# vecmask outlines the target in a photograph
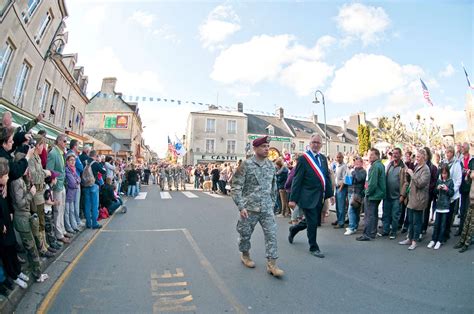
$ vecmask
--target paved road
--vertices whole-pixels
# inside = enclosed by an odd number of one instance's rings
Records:
[[[431,313],[474,313],[474,250],[461,254],[452,249],[453,241],[438,251],[428,250],[423,246],[412,252],[387,239],[361,243],[326,224],[318,232],[318,241],[326,256],[325,260],[309,256],[305,233],[298,236],[292,246],[287,241],[287,221],[279,218],[279,263],[286,273],[283,279],[273,278],[265,272],[263,235],[259,226],[254,233],[252,255],[257,265],[256,269],[246,269],[240,264],[235,227],[237,216],[236,209],[229,197],[216,197],[196,191],[184,194],[180,192],[160,193],[156,186],[146,187],[140,199],[128,201],[128,214],[116,214],[107,226],[101,230],[61,286],[56,297],[51,299],[49,313],[125,313],[182,312],[214,313],[237,312],[274,313],[340,313],[344,312]],[[39,297],[27,296],[17,309],[19,313],[30,312],[38,306]]]

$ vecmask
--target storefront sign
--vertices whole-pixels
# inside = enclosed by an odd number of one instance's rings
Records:
[[[127,115],[116,115],[112,116],[105,116],[104,119],[104,128],[107,129],[126,129],[128,128],[128,124],[129,116]]]
[[[213,161],[238,161],[239,158],[243,158],[236,155],[201,155],[201,156],[200,160]]]
[[[271,140],[271,141],[278,142],[291,142],[291,140],[290,138],[282,137],[270,136]],[[253,140],[257,138],[261,137],[261,135],[250,135],[248,136],[249,140]]]

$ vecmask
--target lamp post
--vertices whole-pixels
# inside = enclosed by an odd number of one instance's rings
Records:
[[[312,102],[316,104],[320,103],[320,102],[317,97],[317,94],[320,93],[321,95],[324,112],[324,132],[326,151],[326,155],[329,156],[329,150],[327,134],[326,112],[326,111],[324,94],[320,90],[316,90],[315,93],[315,100]]]

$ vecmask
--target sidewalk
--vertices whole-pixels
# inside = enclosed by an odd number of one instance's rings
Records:
[[[78,233],[73,236],[70,244],[64,244],[60,251],[52,258],[40,258],[42,272],[49,274],[49,279],[42,283],[36,283],[32,277],[28,268],[28,263],[22,265],[23,272],[30,277],[27,289],[23,289],[13,283],[14,288],[7,297],[0,295],[0,313],[13,313],[16,309],[19,303],[24,299],[27,292],[33,292],[28,294],[27,298],[32,300],[27,304],[40,304],[51,288],[71,262],[81,251],[100,229],[88,229],[84,228]],[[20,312],[36,312],[37,308],[32,308],[26,310],[24,309]],[[113,214],[110,218],[101,220],[100,223],[104,226],[113,216]],[[19,254],[23,259],[27,260],[26,253]],[[125,199],[124,204],[127,203]]]

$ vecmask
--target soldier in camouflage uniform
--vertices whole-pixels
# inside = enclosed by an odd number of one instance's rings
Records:
[[[176,191],[180,190],[179,189],[179,185],[181,177],[180,171],[181,173],[181,167],[177,165],[176,164],[173,168],[173,175],[174,183]]]
[[[12,200],[14,211],[14,226],[20,236],[23,245],[27,253],[29,264],[32,269],[32,274],[38,282],[43,282],[50,277],[46,274],[41,274],[40,259],[38,251],[32,231],[32,222],[37,221],[39,216],[35,213],[31,215],[31,205],[33,201],[33,198],[36,193],[36,187],[32,186],[29,190],[23,177],[21,177],[11,182]],[[24,153],[17,153],[16,159],[20,159],[24,157]]]
[[[36,141],[34,157],[28,160],[28,167],[30,175],[30,184],[36,186],[36,193],[33,198],[32,211],[38,215],[38,224],[32,225],[32,230],[41,256],[52,257],[56,251],[54,248],[50,248],[46,242],[45,228],[44,197],[45,177],[51,174],[49,170],[44,170],[42,167],[40,155],[43,150],[45,143],[45,139],[41,136],[36,136],[35,134],[34,139]]]
[[[165,182],[166,178],[166,174],[165,165],[161,165],[159,171],[159,183],[161,191],[164,191]]]
[[[174,175],[174,171],[171,165],[167,165],[167,167],[165,169],[166,178],[168,187],[169,192],[170,191],[172,191],[172,187]]]
[[[186,186],[185,185],[188,177],[188,173],[187,172],[186,167],[182,166],[180,171],[180,175],[181,185],[182,190],[186,190]]]
[[[263,229],[265,241],[265,247],[267,262],[267,272],[277,277],[282,276],[284,272],[275,264],[278,257],[277,246],[277,227],[273,210],[276,194],[276,183],[275,168],[272,162],[267,159],[269,150],[269,138],[266,136],[255,140],[253,143],[255,153],[253,157],[243,162],[237,170],[232,179],[232,197],[240,212],[240,218],[237,224],[237,231],[240,235],[239,240],[239,249],[242,254],[241,259],[242,263],[247,267],[254,268],[255,264],[250,257],[249,251],[251,247],[250,240],[256,224],[259,222]]]

